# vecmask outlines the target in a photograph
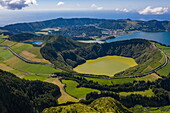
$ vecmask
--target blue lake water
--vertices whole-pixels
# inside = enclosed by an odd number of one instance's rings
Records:
[[[27,41],[29,42],[24,42],[26,43],[38,45],[40,45],[44,42],[40,41]]]
[[[106,42],[112,42],[124,40],[134,39],[137,38],[151,40],[156,41],[163,44],[170,45],[170,32],[133,32],[133,33],[125,35],[121,35],[117,37],[114,39],[107,40]]]

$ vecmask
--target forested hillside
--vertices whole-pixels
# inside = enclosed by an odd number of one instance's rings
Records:
[[[69,26],[80,25],[91,24],[98,23],[102,20],[94,19],[83,18],[81,19],[76,18],[74,19],[67,19],[59,18],[57,19],[49,20],[40,22],[24,23],[20,23],[16,24],[8,25],[2,28],[2,29],[10,31],[12,33],[18,33],[29,32],[33,32],[38,31],[45,28],[49,28],[62,27]]]
[[[60,96],[61,94],[58,86],[52,84],[39,81],[30,81],[22,79],[19,78],[12,74],[11,73],[0,70],[0,109],[0,113],[36,113],[40,112],[45,108],[58,105],[57,104],[57,100]]]
[[[156,62],[160,60],[159,58],[161,58],[161,53],[157,49],[153,50],[150,49],[151,44],[149,41],[140,39],[136,39],[124,41],[108,43],[100,44],[95,43],[91,44],[86,44],[74,41],[70,39],[60,36],[59,36],[48,41],[45,46],[41,48],[41,53],[45,59],[49,60],[50,61],[58,67],[63,69],[66,70],[71,70],[78,65],[86,62],[86,60],[93,59],[109,55],[114,55],[128,57],[134,58],[135,60],[139,65],[133,68],[131,68],[131,71],[126,71],[122,74],[117,74],[122,76],[125,75],[129,74],[140,73],[149,65],[151,65]],[[155,58],[152,57],[155,56]]]
[[[118,30],[132,31],[136,30],[143,31],[151,32],[166,31],[170,31],[170,22],[168,21],[159,21],[155,20],[147,21],[133,21],[129,19],[110,20],[104,19],[99,19],[81,18],[77,18],[67,19],[59,18],[57,19],[49,20],[45,21],[28,23],[21,23],[9,25],[6,26],[1,28],[0,29],[7,30],[12,33],[16,33],[33,32],[39,31],[42,29],[49,28],[66,27],[73,27],[73,28],[80,25],[80,26],[89,25],[94,25],[98,27],[105,28],[103,29]],[[73,30],[76,32],[79,32],[75,30]],[[85,29],[85,31],[87,30],[89,29]]]

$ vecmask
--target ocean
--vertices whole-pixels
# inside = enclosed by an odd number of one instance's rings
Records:
[[[31,22],[47,20],[59,18],[90,18],[107,19],[125,19],[129,18],[133,20],[154,20],[152,19],[161,20],[170,20],[170,14],[156,15],[141,15],[137,13],[129,12],[131,13],[126,13],[111,11],[31,11],[6,11],[4,12],[0,12],[0,25],[1,27],[7,25],[16,23]]]
[[[170,32],[133,32],[133,33],[125,35],[121,35],[117,37],[114,39],[107,40],[107,42],[112,42],[124,40],[135,39],[145,39],[155,41],[166,45],[170,46]]]

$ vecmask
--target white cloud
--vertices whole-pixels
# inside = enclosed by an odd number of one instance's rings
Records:
[[[92,4],[90,7],[94,9],[101,10],[104,8],[100,6],[95,5],[97,4]]]
[[[0,10],[4,9],[0,4]]]
[[[37,5],[37,1],[35,0],[0,0],[0,9],[10,9],[14,10],[17,9],[23,9],[21,8],[28,7],[30,5]]]
[[[97,7],[97,10],[102,10],[104,8],[102,7]]]
[[[129,10],[125,8],[123,9],[122,9],[117,8],[113,10],[117,11],[124,12],[129,12]]]
[[[140,14],[146,15],[151,14],[157,14],[155,15],[163,14],[168,12],[168,8],[164,7],[160,7],[152,8],[151,6],[147,6],[146,8],[138,12]]]
[[[92,8],[96,8],[98,6],[96,4],[92,4],[91,7]]]
[[[61,1],[57,3],[57,6],[60,6],[65,4],[65,3]]]

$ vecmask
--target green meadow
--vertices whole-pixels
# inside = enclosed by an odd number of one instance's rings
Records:
[[[62,84],[63,82],[66,86],[65,87],[66,92],[73,96],[77,98],[82,98],[86,96],[86,94],[90,93],[91,92],[95,92],[93,91],[101,92],[99,91],[94,89],[79,87],[81,88],[77,88],[78,84],[76,81],[68,80],[62,80]]]
[[[88,80],[91,80],[95,82],[97,82],[102,85],[106,85],[119,84],[129,83],[133,83],[134,80],[139,81],[154,81],[158,79],[159,78],[161,78],[159,76],[155,74],[150,74],[152,75],[143,76],[145,77],[132,78],[128,78],[114,79],[102,79],[94,78],[84,77]]]
[[[14,70],[11,70],[10,72],[15,74],[19,76],[24,76],[28,74],[28,73],[32,74],[30,73],[37,74],[49,74],[57,72],[61,72],[62,71],[58,70],[46,65],[37,64],[33,64],[27,63],[23,61],[17,57],[13,55],[10,51],[3,47],[0,47],[0,63],[1,63],[8,66]],[[33,49],[35,54],[35,57],[37,53],[38,55],[38,56],[42,58],[43,61],[42,55],[41,57],[40,54],[40,48],[37,48],[32,46],[31,44],[19,43],[6,40],[5,41],[1,43],[4,45],[7,45],[11,47],[16,53],[21,53],[23,51],[27,51],[27,50],[31,51],[32,50],[33,52]],[[31,75],[27,77],[32,77]],[[34,47],[36,49],[34,50],[34,49]]]
[[[30,44],[19,43],[15,45],[10,48],[15,51],[17,53],[19,53],[30,48],[32,48],[34,47]]]
[[[152,89],[148,89],[150,90],[141,91],[129,92],[120,92],[119,94],[122,96],[127,96],[133,94],[139,94],[144,96],[148,96],[149,97],[154,96],[154,92],[153,94]]]
[[[6,50],[1,50],[0,53],[1,53],[0,56],[1,59],[6,60],[14,56],[10,51]],[[3,49],[5,49],[4,47]]]
[[[168,76],[170,73],[170,62],[168,62],[168,64],[166,66],[156,72],[162,76]],[[159,45],[161,44],[155,43],[156,46],[160,49],[165,52],[165,53],[170,59],[170,47]]]
[[[166,55],[170,57],[170,47],[159,45],[161,44],[155,43],[156,46],[160,49],[166,53]]]
[[[132,78],[128,78],[116,79],[102,79],[94,78],[90,78],[86,77],[87,80],[91,80],[95,82],[97,82],[102,85],[107,85],[118,84],[131,83],[136,79]]]
[[[33,64],[27,63],[16,57],[13,57],[13,58],[6,60],[5,63],[9,65],[11,67],[15,69],[16,69],[32,73],[41,74],[48,74],[58,72],[62,72],[59,70],[57,70],[49,66],[45,65],[37,64]]]
[[[6,35],[2,34],[0,35],[0,39],[6,39],[10,37],[8,36],[4,36]]]
[[[44,81],[48,79],[50,77],[46,75],[28,75],[24,77],[23,78],[23,79],[30,80],[37,80]]]
[[[1,39],[0,37],[0,42],[1,44],[4,40],[5,39]]]
[[[168,62],[168,64],[166,66],[156,72],[162,76],[168,76],[170,73],[170,62]]]

